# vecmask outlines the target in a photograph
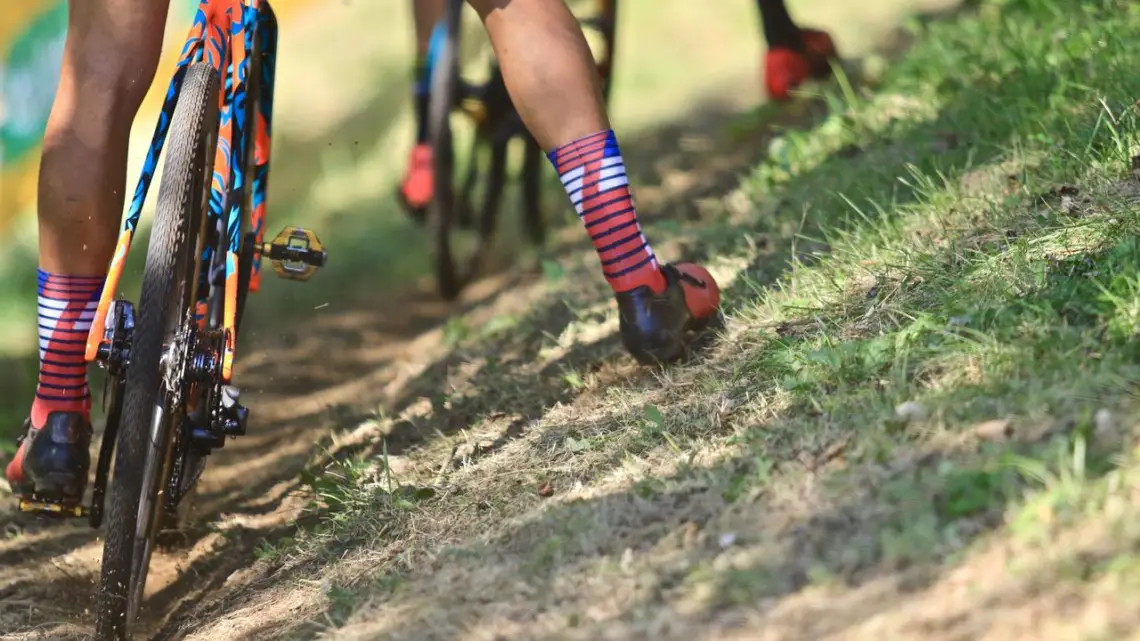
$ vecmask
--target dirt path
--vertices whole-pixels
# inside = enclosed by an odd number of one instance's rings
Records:
[[[406,377],[406,367],[440,345],[440,326],[451,311],[485,303],[505,282],[492,277],[475,286],[455,305],[444,304],[430,291],[408,293],[396,299],[384,298],[384,313],[359,305],[343,313],[325,315],[264,336],[246,349],[236,379],[245,386],[253,418],[251,433],[216,452],[201,482],[188,529],[152,560],[140,637],[155,633],[183,602],[196,600],[248,563],[255,546],[297,517],[303,502],[294,496],[299,473],[322,445],[327,446],[332,429],[375,411],[383,401],[383,391]],[[101,551],[101,539],[82,522],[43,521],[6,510],[0,516],[6,536],[0,543],[0,564],[5,568],[0,586],[0,638],[82,638],[89,628]]]
[[[243,355],[237,379],[254,392],[249,396],[254,428],[247,437],[231,441],[214,455],[202,482],[189,527],[175,546],[155,556],[150,570],[145,628],[155,629],[182,600],[209,588],[245,562],[254,544],[295,515],[298,506],[289,498],[298,473],[343,413],[368,411],[352,402],[362,381],[381,386],[397,375],[397,368],[384,366],[404,358],[412,339],[445,317],[448,309],[427,295],[410,295],[377,325],[375,316],[363,310],[343,316],[329,316],[308,327],[308,337],[286,331],[273,340],[264,340]],[[7,510],[0,518],[8,536],[0,545],[0,563],[6,568],[0,584],[0,630],[21,638],[57,638],[82,633],[87,628],[101,552],[101,539],[81,522],[56,523],[26,518]]]

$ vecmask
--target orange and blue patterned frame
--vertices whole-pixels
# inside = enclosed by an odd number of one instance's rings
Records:
[[[261,247],[263,240],[270,148],[277,31],[277,22],[267,0],[201,0],[195,18],[167,92],[140,178],[130,203],[86,345],[86,360],[91,363],[96,359],[104,334],[108,312],[118,287],[125,263],[173,116],[182,80],[189,65],[205,60],[219,73],[222,83],[219,99],[219,125],[208,211],[210,228],[218,228],[219,220],[226,231],[223,324],[225,339],[221,376],[223,384],[231,381],[236,331],[239,255],[244,226],[255,234],[255,247]],[[252,122],[247,122],[246,100],[248,95],[252,58],[255,52],[261,55],[258,104]],[[241,160],[246,157],[246,127],[253,125],[253,168],[251,181]],[[260,283],[260,259],[254,256],[249,288],[256,292]],[[253,189],[252,208],[249,222],[242,220],[245,189]],[[216,248],[206,246],[203,265],[212,265]],[[199,287],[199,303],[204,291]]]

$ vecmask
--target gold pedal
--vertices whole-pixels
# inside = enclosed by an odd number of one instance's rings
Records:
[[[287,226],[270,242],[263,244],[260,249],[261,256],[270,260],[277,275],[284,279],[304,281],[309,279],[316,270],[327,265],[327,253],[315,233],[297,226]]]
[[[28,513],[34,513],[73,518],[81,518],[88,515],[88,510],[81,505],[68,506],[57,503],[39,501],[22,499],[19,503],[19,508],[21,512]]]
[[[488,113],[486,105],[482,100],[472,97],[465,97],[460,102],[460,110],[473,120],[477,124],[482,124],[488,119]]]

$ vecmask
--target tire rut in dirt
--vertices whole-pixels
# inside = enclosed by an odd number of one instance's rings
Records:
[[[177,297],[189,255],[186,242],[193,240],[195,208],[200,208],[213,151],[207,144],[217,126],[217,100],[219,83],[216,72],[207,64],[194,64],[186,70],[169,133],[154,226],[149,243],[135,329],[111,487],[97,609],[96,634],[99,639],[126,639],[132,623],[126,619],[140,497],[143,490],[144,462],[149,446],[151,419],[161,382],[160,361],[169,323],[173,298]]]

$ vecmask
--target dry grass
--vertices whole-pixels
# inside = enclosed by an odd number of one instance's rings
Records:
[[[234,636],[423,639],[1122,639],[1137,634],[1138,444],[1133,393],[1137,245],[1126,145],[1137,125],[1119,62],[1133,55],[1122,43],[1087,67],[1078,53],[1046,63],[1050,76],[1025,63],[994,98],[993,71],[1039,46],[1033,34],[987,9],[925,32],[880,92],[831,97],[811,128],[778,139],[739,188],[711,196],[698,226],[682,213],[655,219],[649,232],[663,252],[705,255],[727,292],[725,331],[685,366],[646,372],[622,357],[604,287],[591,279],[592,255],[556,247],[544,281],[525,284],[441,328],[443,345],[385,390],[383,410],[344,434],[308,477],[313,518],[285,541],[266,542],[252,571],[180,622],[196,638]],[[1081,32],[1137,30],[1136,18],[1109,3],[1080,22]],[[1059,18],[1047,1],[1005,7],[1042,34]],[[233,629],[270,601],[291,604],[295,615],[270,627]],[[1077,68],[1094,70],[1089,79],[1104,105],[1047,80]],[[720,157],[750,126],[737,122],[692,153]]]
[[[596,278],[596,257],[571,233],[539,257],[474,288],[456,311],[403,302],[383,326],[368,306],[329,312],[301,334],[250,355],[243,375],[266,384],[263,415],[297,457],[330,422],[340,427],[292,485],[264,470],[275,489],[216,500],[236,517],[219,519],[209,556],[230,555],[236,562],[200,581],[159,633],[162,638],[609,639],[1121,639],[1137,637],[1140,557],[1140,425],[1135,423],[1140,243],[1128,158],[1138,129],[1130,62],[1140,57],[1140,15],[1122,2],[1107,0],[1076,10],[1055,0],[1008,0],[913,32],[917,43],[875,87],[832,84],[821,98],[720,122],[677,143],[681,125],[623,138],[627,156],[659,205],[647,228],[661,255],[706,259],[725,291],[727,326],[686,365],[645,371],[622,354],[607,290]],[[219,476],[218,493],[241,493]],[[237,454],[223,471],[243,470]]]

